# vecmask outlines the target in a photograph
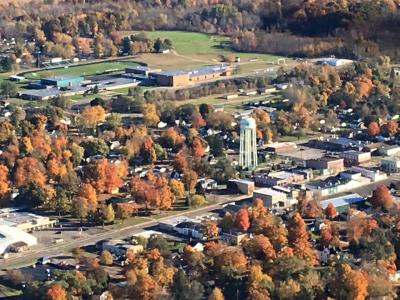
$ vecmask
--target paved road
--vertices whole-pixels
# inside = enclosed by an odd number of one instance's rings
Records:
[[[181,212],[171,216],[155,219],[148,217],[146,222],[117,229],[77,239],[72,241],[57,245],[48,246],[48,247],[16,254],[5,260],[0,260],[2,268],[15,267],[26,265],[35,261],[42,256],[53,256],[60,255],[64,253],[68,253],[71,249],[88,245],[92,245],[101,240],[111,238],[117,238],[119,239],[128,237],[145,229],[146,228],[157,225],[159,221],[173,217],[185,215],[185,216],[192,217],[203,215],[221,207],[221,204],[237,201],[250,197],[246,195],[240,195],[242,196],[230,197],[230,200],[221,201],[216,204],[188,211]]]

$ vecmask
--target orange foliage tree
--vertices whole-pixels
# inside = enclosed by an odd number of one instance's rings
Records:
[[[328,219],[332,219],[336,217],[337,213],[337,211],[335,207],[332,203],[329,203],[327,207],[325,209],[325,214]]]
[[[53,284],[47,289],[46,294],[46,300],[67,300],[67,293],[66,291],[61,285],[57,284]]]
[[[217,237],[218,235],[218,227],[216,222],[209,220],[202,223],[203,235],[206,239],[212,239]]]
[[[398,123],[396,121],[390,120],[384,126],[386,132],[388,136],[394,136],[398,131]]]
[[[368,126],[367,130],[368,134],[368,135],[372,136],[376,136],[380,132],[380,128],[377,122],[371,122]]]
[[[235,223],[238,229],[244,232],[246,232],[249,228],[250,226],[250,222],[248,210],[247,208],[242,208],[236,213]]]
[[[170,208],[175,198],[168,184],[167,180],[161,176],[157,176],[151,175],[147,180],[143,180],[138,177],[132,177],[130,184],[132,197],[134,198],[136,202],[147,205],[146,207],[150,206],[155,208],[166,209]]]
[[[305,223],[300,214],[296,213],[289,219],[288,226],[288,240],[289,244],[294,250],[294,254],[306,260],[312,266],[317,264],[317,260],[316,255],[310,244],[308,240],[309,238]]]
[[[218,254],[216,255],[214,259],[214,263],[217,268],[221,270],[224,267],[232,269],[234,272],[240,274],[246,271],[247,267],[247,259],[242,250],[242,249],[234,247],[228,247],[221,249],[222,251]]]
[[[116,189],[122,186],[123,182],[122,178],[127,175],[127,165],[126,161],[122,161],[110,162],[106,159],[100,159],[90,163],[90,164],[85,167],[85,177],[95,188],[99,192],[103,192],[112,193]]]
[[[374,208],[381,207],[388,208],[394,205],[394,199],[386,185],[382,184],[379,184],[373,192],[372,196],[369,200],[369,201],[372,205]]]
[[[368,292],[368,275],[362,271],[357,270],[353,270],[349,264],[344,264],[339,266],[339,270],[337,273],[337,280],[335,280],[332,289],[337,299],[343,298],[348,299],[359,300],[363,300],[367,298]]]
[[[8,190],[9,186],[8,180],[9,172],[8,168],[4,165],[0,164],[0,196],[4,195]]]
[[[187,153],[182,149],[175,155],[174,162],[174,166],[179,172],[183,173],[188,169],[189,165],[187,157]]]
[[[261,260],[268,260],[275,259],[276,257],[276,252],[268,237],[267,237],[263,235],[256,235],[252,238],[245,242],[244,246],[246,253],[247,253],[251,256]]]
[[[45,185],[46,180],[45,169],[41,163],[36,158],[32,157],[26,157],[17,160],[16,167],[14,174],[14,183],[17,188],[29,185],[30,183],[34,183],[41,187]]]
[[[94,128],[96,127],[98,123],[103,122],[105,119],[105,111],[103,107],[98,105],[96,106],[88,106],[82,110],[80,114],[80,118],[82,126],[86,128]]]
[[[79,197],[81,197],[85,199],[88,207],[88,211],[92,212],[96,211],[97,207],[97,196],[96,191],[91,184],[82,184],[79,191]]]
[[[200,160],[203,155],[204,157],[205,151],[204,146],[202,141],[199,137],[195,137],[193,140],[192,145],[192,154],[194,158],[196,161]]]
[[[223,300],[225,299],[223,294],[220,288],[216,287],[215,287],[211,293],[208,298],[208,300]]]

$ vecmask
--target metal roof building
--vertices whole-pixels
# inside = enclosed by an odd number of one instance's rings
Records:
[[[364,197],[358,194],[355,193],[347,195],[330,199],[324,200],[320,202],[321,207],[324,209],[330,204],[328,203],[332,203],[337,210],[341,212],[343,212],[349,205],[354,204],[360,203],[365,201]]]
[[[0,225],[0,254],[3,254],[8,251],[10,247],[14,244],[22,242],[28,246],[32,246],[37,244],[37,238],[32,235],[21,230],[15,227],[11,227],[6,225]]]

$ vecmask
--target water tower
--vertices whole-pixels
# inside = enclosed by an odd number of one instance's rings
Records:
[[[252,118],[248,117],[242,119],[240,123],[240,150],[239,165],[244,168],[248,168],[251,169],[257,167],[257,153],[256,130],[256,121]]]

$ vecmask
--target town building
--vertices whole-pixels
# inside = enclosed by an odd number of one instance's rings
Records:
[[[18,228],[10,226],[4,225],[0,225],[0,254],[4,254],[4,253],[12,251],[12,248],[17,249],[21,247],[21,244],[27,247],[33,246],[37,244],[37,238],[34,236]]]
[[[239,246],[243,240],[248,238],[248,234],[240,231],[238,230],[234,230],[234,229],[227,232],[221,232],[220,239],[228,244],[228,245]]]
[[[354,140],[353,139],[340,137],[336,138],[324,138],[322,137],[317,139],[311,140],[307,143],[307,146],[314,148],[326,150],[334,152],[341,152],[351,150],[361,151],[365,145],[362,141]]]
[[[37,230],[40,230],[53,227],[57,221],[44,216],[23,212],[14,211],[9,209],[0,209],[0,225],[4,225],[17,228],[24,231],[29,232]]]
[[[195,83],[219,78],[222,76],[228,76],[232,74],[232,68],[224,63],[219,65],[207,66],[192,70],[166,70],[154,72],[154,71],[148,73],[149,77],[155,81],[157,85],[163,86],[180,87],[189,85]]]
[[[387,156],[392,156],[398,154],[400,151],[400,146],[396,145],[386,145],[382,147],[378,149],[378,151],[380,155]]]
[[[255,174],[254,179],[256,185],[261,186],[265,186],[269,187],[276,186],[285,186],[289,184],[295,183],[299,183],[304,182],[305,178],[304,174],[294,172],[286,171],[280,171],[276,172],[272,172],[267,175],[261,174]]]
[[[323,171],[324,174],[335,174],[343,170],[344,168],[344,159],[342,158],[330,157],[326,156],[318,159],[312,159],[306,160],[306,167],[309,168]]]
[[[365,177],[371,179],[372,182],[375,182],[384,180],[387,178],[387,174],[383,172],[382,172],[377,168],[372,168],[356,166],[354,166],[350,169],[352,170],[360,173]]]
[[[58,88],[61,88],[75,86],[82,84],[84,80],[84,78],[79,76],[56,76],[54,77],[44,78],[40,80],[40,84],[43,86],[54,86]]]
[[[358,194],[355,193],[343,196],[324,200],[320,202],[321,208],[325,209],[331,202],[339,214],[340,213],[345,212],[350,205],[354,205],[364,203],[365,199],[361,196]]]
[[[117,256],[121,256],[125,255],[127,251],[130,251],[135,254],[140,253],[144,251],[144,249],[142,245],[133,245],[129,243],[126,241],[118,239],[110,239],[112,240],[104,241],[102,245],[102,250],[106,250],[113,254]]]
[[[288,142],[277,142],[275,143],[270,143],[266,145],[266,149],[269,153],[270,152],[277,154],[289,152],[294,151],[297,147],[298,146],[294,143]]]
[[[260,199],[261,199],[266,207],[271,209],[272,208],[282,208],[286,207],[288,202],[287,195],[284,193],[274,190],[270,188],[262,188],[264,189],[259,189],[254,191],[253,196],[253,200]]]
[[[326,179],[308,183],[305,186],[307,190],[311,191],[314,196],[319,197],[326,197],[338,193],[347,192],[359,187],[367,185],[371,183],[370,179],[362,176],[360,173],[354,172],[349,171],[334,177],[330,177]]]
[[[371,159],[371,153],[369,152],[365,152],[350,150],[351,151],[346,151],[339,154],[339,157],[344,159],[344,164],[347,166],[352,166],[361,164],[369,162]]]
[[[228,183],[227,188],[232,192],[238,192],[246,195],[250,195],[254,192],[255,184],[253,181],[237,179],[232,179],[228,181]]]
[[[400,157],[393,156],[395,157],[389,157],[383,158],[380,162],[380,167],[383,171],[391,173],[396,173],[400,172]]]
[[[129,67],[125,68],[125,75],[131,77],[132,77],[140,79],[148,79],[150,75],[150,73],[155,73],[163,71],[160,69],[150,68],[152,67],[141,65],[136,65],[138,66]]]

